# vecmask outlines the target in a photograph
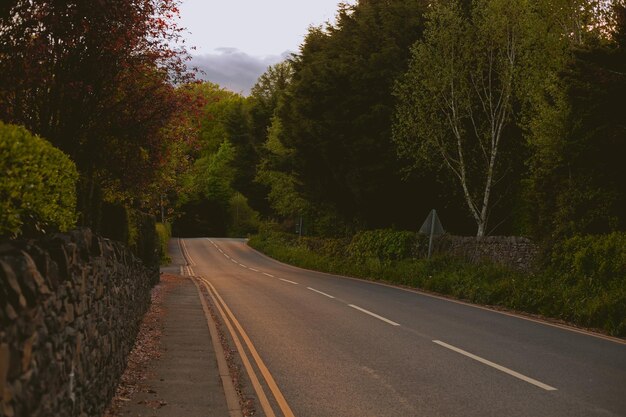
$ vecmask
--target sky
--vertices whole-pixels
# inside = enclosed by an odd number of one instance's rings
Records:
[[[190,64],[204,71],[199,77],[210,81],[230,90],[247,95],[257,79],[268,67],[287,58],[290,54],[298,51],[309,26],[317,26],[329,21],[333,22],[340,0],[182,0],[180,25],[187,29],[184,37],[193,59]],[[356,0],[344,0],[343,3],[354,4]]]

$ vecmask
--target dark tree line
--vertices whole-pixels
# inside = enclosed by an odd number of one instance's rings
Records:
[[[340,235],[378,227],[417,229],[431,208],[437,208],[447,230],[462,234],[498,234],[518,234],[540,238],[557,237],[580,233],[600,233],[624,229],[624,192],[622,163],[624,138],[622,97],[624,90],[623,2],[545,0],[540,2],[505,0],[361,1],[354,6],[341,6],[333,24],[311,29],[298,54],[262,75],[249,98],[234,99],[222,116],[207,122],[221,126],[219,141],[225,139],[234,151],[225,177],[232,192],[245,195],[247,204],[263,216],[295,224],[303,218],[308,233]],[[224,203],[219,221],[233,221],[233,207]]]
[[[563,71],[558,75],[563,85],[568,108],[564,118],[562,135],[555,137],[546,145],[551,152],[529,173],[531,180],[532,217],[533,233],[538,236],[602,233],[626,230],[626,166],[623,160],[626,153],[626,8],[620,3],[615,10],[616,28],[609,39],[594,40],[588,44],[577,46]]]
[[[360,1],[356,6],[342,6],[333,25],[311,29],[299,53],[286,63],[292,72],[287,83],[274,88],[277,95],[254,130],[256,157],[260,157],[256,179],[265,185],[271,210],[262,209],[263,214],[283,219],[305,217],[313,232],[339,234],[365,228],[386,227],[417,228],[430,209],[438,208],[447,229],[454,233],[476,234],[476,221],[457,176],[465,175],[467,188],[482,219],[479,234],[520,234],[539,238],[556,237],[580,233],[602,233],[624,229],[624,174],[621,156],[625,148],[624,115],[624,2],[546,0],[539,2],[518,2],[506,0],[441,1],[435,2],[417,1]],[[439,148],[453,159],[444,162],[428,143],[435,144],[450,121],[437,105],[451,102],[428,100],[442,92],[436,83],[444,79],[454,82],[450,97],[459,101],[458,127],[465,166],[463,174],[459,169],[455,175],[448,169],[455,156],[451,148]],[[410,147],[393,140],[398,119],[412,113],[400,113],[403,101],[428,116],[419,129],[409,131]],[[434,47],[429,57],[417,45],[447,41],[459,35],[459,43],[448,46],[460,54],[454,58],[460,74],[447,75],[435,66],[444,59],[445,43]],[[481,164],[489,165],[488,147],[496,145],[488,199],[484,201],[485,180],[480,178]],[[444,10],[458,10],[459,25],[436,25]],[[433,84],[400,82],[410,71],[423,78],[430,71]],[[432,87],[423,97],[416,94],[424,85]],[[264,75],[265,81],[275,75],[274,69]]]
[[[507,0],[361,0],[355,6],[341,5],[334,23],[311,29],[298,53],[262,74],[249,97],[241,97],[209,83],[194,84],[184,65],[185,51],[171,46],[181,32],[174,22],[178,12],[176,0],[125,0],[86,2],[11,0],[0,5],[0,120],[25,126],[70,155],[80,169],[79,208],[82,224],[98,227],[103,202],[163,211],[166,218],[180,217],[178,225],[189,233],[244,234],[255,230],[261,216],[293,225],[302,217],[307,233],[341,235],[364,229],[387,227],[417,229],[432,207],[438,210],[447,231],[465,234],[501,234],[518,234],[541,238],[624,230],[625,195],[623,162],[625,137],[623,96],[626,91],[625,11],[624,1],[562,0],[521,1]]]

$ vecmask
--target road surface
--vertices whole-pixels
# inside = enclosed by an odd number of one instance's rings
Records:
[[[510,416],[582,416],[626,416],[626,344],[616,341],[403,289],[300,269],[279,263],[249,248],[242,239],[181,239],[180,246],[191,265],[184,271],[206,279],[231,313],[233,328],[240,326],[241,341],[271,405],[270,414],[301,417]],[[274,391],[268,381],[267,374],[275,382]],[[276,389],[284,400],[276,400]]]

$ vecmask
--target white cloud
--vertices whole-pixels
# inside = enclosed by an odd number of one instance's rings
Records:
[[[244,95],[248,95],[252,86],[256,83],[258,77],[264,73],[268,67],[286,59],[292,54],[288,50],[279,55],[271,55],[259,57],[249,55],[235,48],[227,47],[221,47],[214,50],[218,53],[212,53],[192,56],[192,60],[189,64],[190,67],[196,67],[201,71],[196,77],[218,84],[222,87],[227,89]]]

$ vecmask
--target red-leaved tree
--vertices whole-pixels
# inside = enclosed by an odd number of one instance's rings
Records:
[[[79,204],[83,224],[90,225],[103,184],[115,184],[118,189],[129,192],[142,189],[154,178],[166,155],[167,125],[189,102],[174,86],[194,78],[184,65],[188,56],[181,40],[181,29],[177,24],[179,0],[7,0],[0,7],[0,120],[23,125],[47,139],[71,156],[77,164],[81,173],[80,199]]]

